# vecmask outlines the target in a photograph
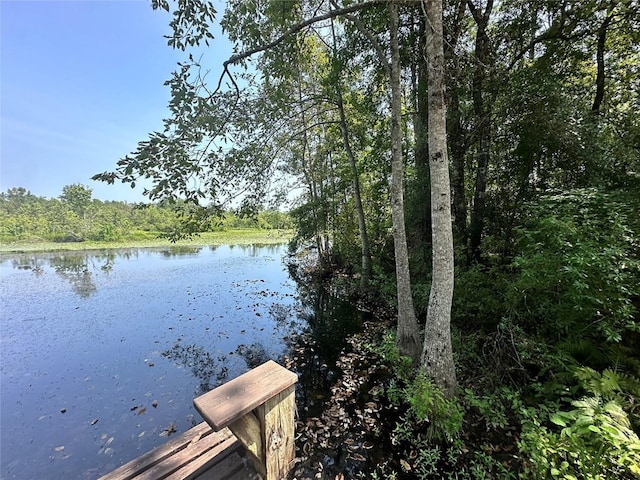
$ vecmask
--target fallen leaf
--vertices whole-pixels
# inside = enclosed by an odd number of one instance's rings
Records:
[[[355,453],[351,455],[351,457],[352,459],[359,462],[364,462],[366,461],[366,457],[358,453]]]

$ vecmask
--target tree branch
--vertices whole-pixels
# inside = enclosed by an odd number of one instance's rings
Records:
[[[376,52],[380,62],[383,67],[389,76],[390,70],[390,64],[385,53],[383,48],[375,37],[370,31],[366,29],[360,19],[348,14],[344,14],[344,17],[353,23],[363,35],[365,35],[370,42],[374,48]],[[331,0],[331,3],[336,6],[335,0]]]
[[[376,4],[381,3],[381,0],[369,0],[362,3],[356,4],[346,7],[335,9],[321,15],[310,18],[292,27],[283,33],[280,37],[269,43],[232,56],[223,63],[226,72],[227,67],[253,55],[253,54],[268,50],[278,45],[292,35],[300,31],[308,26],[321,21],[355,12],[369,7]]]

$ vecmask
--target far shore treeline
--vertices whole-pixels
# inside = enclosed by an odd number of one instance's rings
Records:
[[[103,201],[92,198],[92,189],[80,184],[72,184],[64,187],[58,198],[47,198],[39,196],[22,187],[11,188],[0,194],[0,242],[51,242],[62,243],[92,241],[108,242],[138,241],[163,237],[171,239],[176,237],[181,225],[180,212],[184,206],[166,203],[148,204],[138,204],[119,201]],[[222,211],[201,228],[202,232],[218,232],[235,229],[287,230],[291,228],[291,222],[288,214],[272,209],[260,209],[250,214],[241,214],[230,209]]]

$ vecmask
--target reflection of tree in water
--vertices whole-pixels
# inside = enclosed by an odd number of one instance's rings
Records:
[[[186,367],[190,367],[193,374],[200,382],[196,391],[196,395],[202,394],[223,383],[228,374],[227,367],[221,364],[225,361],[220,358],[216,359],[203,347],[195,344],[185,345],[176,342],[173,347],[160,353],[162,356]]]
[[[194,344],[185,345],[178,342],[169,349],[162,352],[162,356],[180,365],[190,368],[192,373],[200,382],[194,394],[200,395],[222,384],[228,377],[228,369],[225,364],[226,356],[216,358],[202,346]],[[263,345],[257,342],[248,346],[242,344],[237,347],[234,353],[244,359],[249,370],[269,361],[270,357]]]
[[[270,360],[270,357],[262,344],[256,342],[249,346],[242,344],[236,348],[235,353],[242,357],[246,361],[248,369],[252,369]]]
[[[257,257],[262,255],[266,252],[273,255],[277,254],[279,252],[280,246],[279,244],[268,244],[254,243],[256,244],[236,245],[230,246],[233,248],[238,248],[246,254],[251,257]]]
[[[275,323],[275,326],[280,329],[291,330],[300,330],[302,327],[302,323],[298,317],[293,315],[294,311],[293,306],[274,302],[269,307],[269,314]]]
[[[160,254],[165,257],[169,258],[183,256],[195,256],[199,254],[203,247],[196,246],[176,245],[170,247],[166,249],[160,250]]]
[[[302,406],[301,415],[308,416],[319,415],[334,382],[337,372],[336,361],[347,344],[347,337],[361,328],[363,313],[358,311],[354,303],[333,295],[321,285],[304,286],[300,284],[298,290],[302,302],[298,307],[298,317],[306,322],[306,332],[297,340],[298,344],[293,355],[297,357],[296,368],[300,378],[296,392],[298,405]]]
[[[115,255],[110,254],[106,254],[108,255],[105,255],[105,263],[104,263],[100,266],[100,270],[104,272],[104,273],[108,273],[112,271],[115,261]]]
[[[92,271],[100,270],[104,273],[112,272],[117,254],[109,252],[99,255],[68,255],[54,256],[49,260],[49,264],[59,276],[70,283],[74,292],[80,296],[86,298],[96,291],[97,287],[93,280],[93,276]]]
[[[89,268],[88,256],[59,256],[51,258],[50,265],[61,278],[70,283],[72,288],[75,293],[84,298],[88,297],[98,289],[93,281],[92,274]]]
[[[42,265],[42,260],[37,257],[31,257],[21,256],[12,260],[12,264],[13,268],[21,270],[31,270],[34,274],[39,275],[45,272]]]
[[[315,288],[300,288],[302,307],[300,317],[306,321],[323,354],[324,360],[330,364],[334,364],[345,344],[348,336],[358,331],[362,324],[363,314],[354,307],[355,303],[334,295],[321,285],[316,285]]]

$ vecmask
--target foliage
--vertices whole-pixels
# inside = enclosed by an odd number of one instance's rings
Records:
[[[500,265],[492,266],[477,264],[467,269],[457,268],[456,273],[456,289],[454,294],[453,315],[453,323],[462,328],[471,324],[476,328],[481,327],[488,330],[495,329],[503,318],[507,307],[503,293],[512,280],[512,274]]]
[[[404,401],[408,403],[410,408],[407,420],[413,425],[416,420],[418,429],[421,423],[426,426],[426,440],[446,441],[451,442],[458,436],[462,426],[463,412],[457,398],[446,398],[443,392],[433,384],[434,383],[421,372],[407,385],[401,388],[394,385],[389,389],[387,393],[392,402]],[[403,438],[404,427],[400,424],[395,432],[399,438]]]
[[[581,367],[576,370],[575,374],[580,384],[588,393],[601,397],[605,400],[614,400],[628,412],[632,412],[636,417],[637,422],[640,405],[639,407],[635,399],[640,398],[640,380],[632,375],[608,369],[600,373],[588,367]]]
[[[79,216],[83,216],[87,208],[90,205],[92,196],[92,190],[80,184],[75,184],[71,185],[64,186],[62,193],[59,198],[62,202],[66,204]]]
[[[466,408],[475,408],[483,419],[487,430],[500,431],[506,428],[510,422],[510,417],[520,406],[520,402],[519,395],[510,388],[503,387],[490,394],[478,395],[470,388],[465,389],[463,401]]]
[[[411,361],[408,357],[404,357],[400,355],[396,346],[396,332],[393,330],[387,330],[384,333],[379,344],[374,345],[369,348],[380,357],[381,361],[390,366],[392,370],[394,377],[400,380],[411,378],[413,371],[413,366]]]
[[[122,202],[104,202],[91,198],[91,190],[81,185],[65,186],[60,199],[47,199],[35,196],[23,188],[10,189],[5,193],[0,194],[0,241],[5,242],[27,241],[32,240],[60,242],[81,242],[87,240],[105,242],[113,242],[125,240],[137,240],[162,236],[170,238],[173,232],[179,231],[182,224],[177,214],[183,211],[181,206],[177,211],[173,205],[164,203],[139,205]],[[208,215],[205,221],[198,226],[197,232],[220,231],[231,229],[254,228],[283,231],[291,229],[291,222],[288,214],[274,210],[260,210],[255,215],[243,216],[233,211],[226,212],[213,223]]]
[[[520,446],[521,450],[530,456],[530,465],[527,472],[535,478],[558,478],[570,480],[581,478],[592,480],[609,478],[632,479],[640,475],[640,441],[631,428],[626,414],[614,400],[605,402],[599,395],[571,402],[575,409],[567,412],[559,410],[550,416],[551,423],[563,428],[559,433],[541,424],[538,419],[524,423]]]
[[[397,349],[395,341],[395,332],[389,330],[384,334],[381,344],[373,348],[383,361],[389,365],[394,373],[394,378],[386,393],[391,402],[408,410],[402,422],[397,425],[394,434],[395,441],[412,441],[416,431],[424,431],[426,441],[451,442],[457,437],[462,426],[463,410],[457,398],[446,398],[443,392],[422,372],[415,374],[411,359],[400,355]]]
[[[639,327],[635,319],[639,311],[633,300],[639,296],[640,274],[640,241],[637,212],[640,206],[640,199],[635,192],[606,192],[596,189],[581,189],[547,195],[531,205],[527,224],[519,230],[519,253],[512,263],[518,270],[518,276],[509,287],[507,294],[512,318],[526,329],[550,336],[596,336],[610,342],[620,342],[626,332],[638,332]]]

